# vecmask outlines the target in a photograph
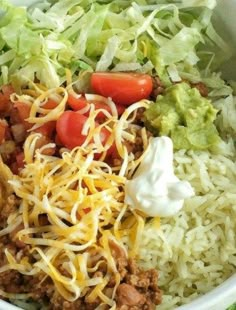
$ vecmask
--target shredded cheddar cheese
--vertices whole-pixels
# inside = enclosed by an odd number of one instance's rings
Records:
[[[92,302],[99,297],[103,304],[109,305],[111,309],[115,309],[115,292],[120,282],[120,276],[109,244],[110,240],[114,240],[124,249],[126,248],[122,240],[130,238],[133,246],[127,255],[135,256],[139,245],[140,236],[144,226],[145,218],[131,210],[124,204],[124,187],[126,180],[130,178],[142,159],[143,155],[136,159],[134,154],[128,151],[125,141],[134,144],[139,130],[142,134],[144,154],[148,144],[148,139],[146,130],[132,123],[138,108],[147,108],[149,103],[145,100],[138,102],[127,108],[119,120],[115,104],[111,100],[107,99],[111,112],[103,111],[107,119],[104,123],[95,126],[95,120],[97,115],[102,109],[97,110],[91,105],[88,119],[83,128],[83,133],[86,137],[83,145],[72,150],[64,149],[60,157],[42,155],[42,149],[36,149],[37,142],[41,135],[37,133],[30,133],[24,144],[25,166],[18,176],[14,176],[9,182],[17,196],[21,199],[20,207],[15,215],[15,220],[8,224],[7,228],[0,231],[0,236],[9,233],[21,224],[23,228],[19,230],[16,237],[30,246],[30,253],[34,258],[32,263],[25,256],[18,260],[8,251],[4,251],[8,263],[0,268],[0,272],[13,269],[27,275],[36,275],[41,273],[51,278],[58,292],[68,301],[73,301],[79,298],[85,289],[91,289],[87,299]],[[14,99],[23,101],[31,106],[30,117],[26,120],[34,125],[32,129],[36,128],[51,120],[57,120],[65,109],[69,91],[71,87],[47,90],[33,83],[33,89]],[[120,165],[113,167],[103,161],[109,148],[114,142],[121,159]],[[115,279],[112,298],[105,295],[103,290],[112,275]],[[51,110],[42,108],[42,104],[53,95],[57,100],[57,106]],[[102,263],[107,265],[107,273],[105,277],[92,277]],[[110,136],[105,145],[101,144],[99,137],[102,128],[109,130]],[[40,218],[43,214],[48,221],[44,224],[40,224]],[[0,291],[1,296],[12,298],[11,294]],[[23,299],[30,296],[23,294],[17,299]],[[99,259],[93,263],[95,253]],[[100,153],[99,160],[94,154]],[[54,147],[53,143],[44,147]]]

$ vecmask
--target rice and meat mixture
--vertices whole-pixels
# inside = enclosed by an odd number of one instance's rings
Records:
[[[134,310],[143,309],[150,310],[155,309],[155,305],[160,304],[162,296],[161,292],[157,286],[158,274],[155,269],[143,270],[138,267],[134,259],[128,259],[121,249],[115,243],[111,243],[112,251],[117,263],[117,267],[121,277],[121,284],[118,286],[115,299],[117,303],[116,309],[121,310]],[[88,297],[92,289],[86,291],[82,297],[73,302],[66,301],[57,291],[51,279],[42,273],[36,277],[23,275],[17,271],[12,270],[0,273],[0,290],[6,291],[13,295],[25,293],[31,295],[30,303],[33,309],[41,309],[45,307],[45,309],[62,310],[74,310],[78,309],[85,310],[92,310],[96,308],[101,304],[101,300],[97,299],[94,303],[89,302]],[[31,260],[35,259],[30,254],[30,247],[14,238],[16,231],[8,237],[0,238],[1,252],[0,251],[1,266],[5,263],[5,256],[2,250],[6,248],[14,255],[19,258],[26,255]],[[2,213],[10,213],[12,208],[18,207],[13,194],[2,209]],[[111,278],[103,293],[108,296],[112,294],[115,283],[115,279]],[[102,276],[106,273],[106,269],[103,265],[93,276],[95,277]],[[28,303],[18,303],[19,306],[25,307]],[[7,219],[3,215],[1,219],[3,223]],[[66,274],[66,269],[61,272]]]

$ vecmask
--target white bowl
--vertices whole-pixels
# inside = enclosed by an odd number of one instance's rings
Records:
[[[233,49],[235,53],[231,59],[222,67],[222,71],[224,78],[232,79],[236,80],[236,25],[235,20],[236,4],[236,0],[218,0],[216,14],[217,12],[217,20],[215,24],[216,29],[220,34],[226,41],[226,42],[231,44]],[[236,301],[236,273],[227,280],[219,286],[210,292],[201,297],[197,298],[192,302],[183,306],[179,307],[178,306],[178,310],[224,310]]]
[[[236,4],[236,0],[217,0],[217,22],[215,26],[220,33],[225,39],[226,41],[231,43],[235,50],[235,54],[230,61],[226,63],[222,69],[223,74],[226,78],[235,79],[236,81],[236,25],[235,20]],[[236,301],[236,273],[227,280],[219,286],[210,292],[188,304],[178,307],[178,310],[224,310]],[[11,2],[18,6],[22,5],[24,6],[28,6],[32,4],[38,2],[38,0],[12,0]],[[0,300],[0,310],[18,310],[21,309],[4,301]],[[219,23],[218,17],[221,21]]]

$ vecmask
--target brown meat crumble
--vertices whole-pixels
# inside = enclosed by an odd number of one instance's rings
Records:
[[[120,275],[120,283],[116,291],[115,300],[117,305],[116,310],[154,310],[156,306],[161,303],[161,298],[162,294],[158,286],[158,275],[157,271],[153,269],[147,270],[143,270],[138,267],[134,259],[128,259],[124,250],[114,241],[110,241],[109,245],[116,262],[118,271]],[[82,293],[82,296],[73,302],[66,301],[57,291],[52,280],[42,272],[36,276],[32,276],[24,275],[14,270],[10,270],[0,273],[0,289],[8,293],[31,293],[31,300],[40,304],[47,305],[49,310],[91,310],[95,309],[101,304],[101,300],[98,298],[92,303],[88,301],[87,297],[91,291],[91,288]],[[6,264],[5,248],[19,261],[22,257],[28,257],[29,260],[35,260],[30,251],[30,246],[23,243],[16,238],[16,233],[23,227],[19,227],[11,233],[0,238],[0,267]],[[7,199],[6,203],[2,205],[0,215],[0,223],[1,229],[5,227],[9,215],[19,207],[19,200],[12,194]],[[102,292],[110,298],[113,291],[115,283],[115,275],[111,276],[110,280]],[[106,266],[102,265],[92,276],[94,277],[103,276],[107,273]],[[99,258],[95,252],[93,264],[95,265]],[[107,305],[102,309],[109,309]],[[63,267],[61,271],[63,274]],[[6,299],[0,296],[2,299]]]
[[[125,251],[115,242],[110,240],[109,246],[116,263],[117,270],[120,277],[120,281],[117,288],[117,278],[108,269],[105,262],[99,265],[95,272],[90,272],[88,277],[92,278],[109,276],[109,281],[102,292],[107,297],[115,301],[117,310],[154,310],[161,301],[162,294],[158,286],[158,273],[155,269],[143,270],[137,266],[135,259],[129,259]],[[60,295],[52,279],[46,274],[41,271],[32,276],[22,274],[15,270],[0,271],[0,290],[7,293],[14,294],[30,294],[30,301],[36,302],[41,309],[41,305],[46,305],[48,310],[71,310],[75,309],[84,310],[91,310],[95,309],[102,304],[102,300],[98,297],[91,302],[89,296],[93,288],[88,287],[82,291],[81,296],[76,300],[72,302],[67,300]],[[7,156],[4,161],[16,175],[24,165],[24,163],[15,167],[15,157],[22,154],[22,146],[27,134],[24,126],[19,127],[19,112],[9,100],[9,109],[2,114],[0,112],[0,117],[8,118],[6,130],[8,134],[6,142],[14,142],[14,152]],[[26,258],[33,263],[37,261],[31,251],[31,246],[26,244],[17,237],[17,233],[24,228],[23,224],[19,224],[15,229],[8,234],[0,237],[0,268],[8,263],[6,257],[5,250],[7,249],[17,262],[19,263],[22,258]],[[19,199],[0,182],[0,224],[0,230],[6,228],[9,216],[17,212],[20,203]],[[126,147],[129,153],[132,152],[136,160],[141,155],[144,150],[144,145],[142,137],[142,133],[143,115],[144,109],[141,108],[136,111],[134,123],[135,126],[141,126],[140,130],[135,129],[135,143],[124,141]],[[38,218],[39,226],[44,226],[51,225],[46,214],[40,214]],[[163,88],[158,78],[156,78],[156,83],[155,96],[163,92]],[[119,166],[123,160],[115,156],[107,159],[112,161],[112,166]],[[95,267],[101,257],[94,252],[90,269]],[[61,274],[67,277],[71,276],[63,266],[57,266]],[[51,141],[42,136],[42,145],[35,147],[37,148]],[[147,138],[152,135],[150,132],[146,131]],[[105,306],[100,309],[109,309],[109,306]],[[0,294],[0,298],[7,300],[5,297]]]

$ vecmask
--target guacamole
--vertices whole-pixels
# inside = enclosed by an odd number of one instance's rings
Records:
[[[161,96],[158,96],[156,102],[150,105],[150,108],[144,112],[146,127],[156,135],[163,136],[167,136],[171,137],[175,149],[206,149],[217,144],[221,141],[217,130],[214,124],[217,112],[209,100],[201,96],[199,92],[196,88],[193,88],[188,84],[185,82],[173,85],[167,88],[165,94]]]

